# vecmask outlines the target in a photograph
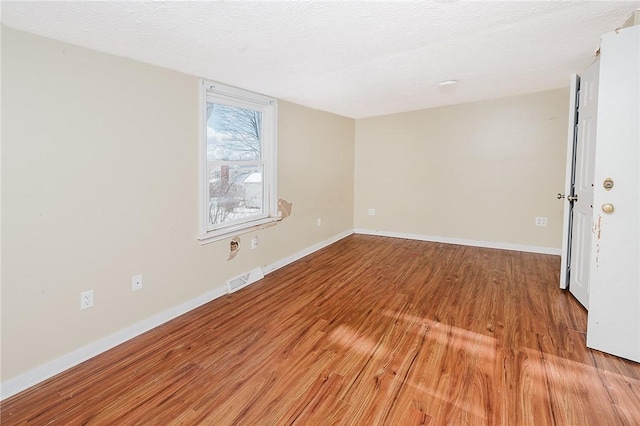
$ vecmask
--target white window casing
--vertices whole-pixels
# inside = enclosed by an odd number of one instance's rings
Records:
[[[199,228],[198,239],[204,244],[230,237],[237,234],[273,225],[279,220],[277,201],[277,100],[266,96],[227,86],[219,83],[201,80],[200,95],[199,194]],[[260,157],[247,160],[237,158],[209,159],[209,126],[207,110],[208,106],[214,108],[219,107],[260,113],[260,122],[259,137]],[[251,213],[245,198],[234,209],[224,208],[225,213],[231,217],[220,222],[212,222],[211,212],[214,207],[211,192],[211,173],[218,166],[228,181],[230,169],[237,170],[243,167],[261,171],[244,179],[254,185],[261,183],[262,193],[258,189],[255,203],[260,205],[260,212]],[[217,203],[222,199],[225,206],[232,205],[238,197],[223,198],[230,192],[226,190],[223,195],[215,198]],[[232,148],[226,147],[223,151],[242,156],[241,151],[234,152]],[[245,182],[242,186],[246,199],[249,185]],[[222,186],[224,179],[220,178],[221,182],[213,184]],[[219,204],[215,205],[217,210],[223,209]]]

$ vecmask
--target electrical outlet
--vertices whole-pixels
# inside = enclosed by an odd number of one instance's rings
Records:
[[[142,289],[143,287],[143,278],[142,274],[137,274],[139,275],[132,276],[132,292],[137,291]]]
[[[319,216],[317,219],[317,227],[320,227],[321,225],[321,219]]]
[[[257,248],[258,246],[258,237],[256,236],[254,236],[251,241],[251,250],[253,250]]]
[[[368,211],[368,215],[371,216],[375,216],[376,214],[376,210],[373,208],[369,208]]]
[[[536,217],[535,220],[535,226],[542,227],[546,227],[547,225],[547,217]]]
[[[94,291],[92,290],[86,290],[88,291],[81,292],[80,299],[80,310],[88,309],[94,305]]]

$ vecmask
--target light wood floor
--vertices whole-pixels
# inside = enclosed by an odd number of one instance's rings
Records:
[[[212,302],[16,396],[2,402],[2,425],[24,424],[267,425],[309,424],[408,425],[478,424],[503,425],[640,425],[640,365],[585,348],[586,313],[569,294],[557,289],[559,257],[369,236],[352,236],[273,273],[248,288]]]

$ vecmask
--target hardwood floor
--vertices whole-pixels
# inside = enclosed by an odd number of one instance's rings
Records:
[[[640,365],[585,348],[586,313],[568,293],[557,289],[559,257],[378,237],[354,235],[273,273],[248,288],[216,300],[1,403],[3,425],[26,424],[96,424],[325,425],[342,424],[375,425],[476,424],[501,425],[640,425]]]

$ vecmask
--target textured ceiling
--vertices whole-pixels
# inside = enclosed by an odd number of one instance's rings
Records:
[[[3,1],[1,19],[7,26],[94,49],[158,65],[345,116],[359,118],[551,89],[567,86],[570,74],[586,67],[593,59],[601,34],[618,28],[636,8],[640,8],[640,1],[597,2],[571,1],[436,1],[413,2],[264,2],[177,1],[173,2],[116,2],[70,1],[19,2]],[[437,82],[448,79],[460,80],[456,86],[438,87]]]

